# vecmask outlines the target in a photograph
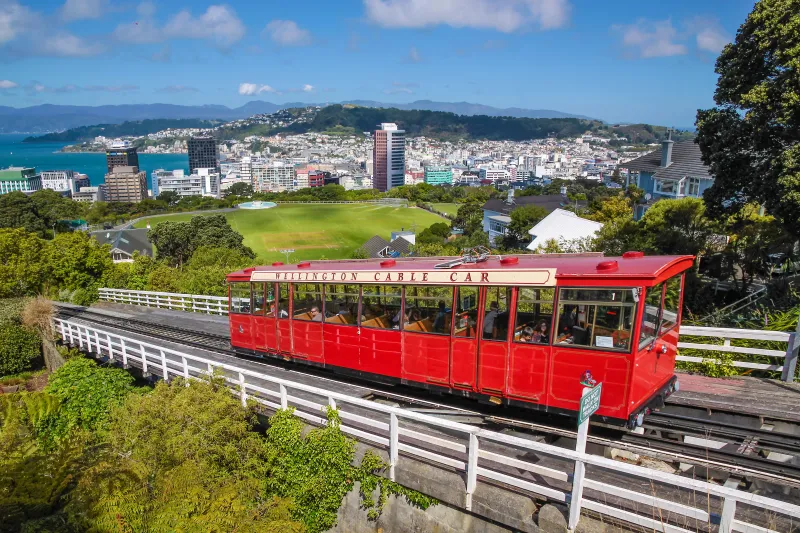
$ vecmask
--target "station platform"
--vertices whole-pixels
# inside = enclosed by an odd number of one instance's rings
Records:
[[[668,407],[688,408],[696,410],[704,410],[710,413],[727,413],[731,415],[762,418],[800,424],[800,383],[787,383],[777,380],[741,376],[726,378],[715,378],[694,374],[677,372],[681,389],[666,400]],[[91,307],[91,311],[101,311],[117,318],[127,318],[194,331],[229,336],[228,316],[202,314],[105,302],[99,302]]]
[[[789,383],[774,379],[758,378],[743,376],[724,378],[716,378],[693,374],[677,372],[681,390],[668,397],[667,405],[673,405],[704,409],[713,412],[762,417],[766,419],[778,420],[800,424],[800,383]]]

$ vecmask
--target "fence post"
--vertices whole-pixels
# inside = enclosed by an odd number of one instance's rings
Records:
[[[288,408],[288,396],[287,391],[285,385],[279,383],[281,409],[285,410],[286,409]]]
[[[786,382],[793,382],[796,370],[798,355],[798,351],[800,351],[800,321],[799,319],[794,333],[790,335],[789,342],[787,348],[786,356],[783,367],[781,379]]]
[[[187,360],[185,356],[181,356],[183,368],[184,376],[186,383],[187,388],[189,385],[189,381],[190,377],[188,364]]]
[[[733,525],[737,501],[729,497],[723,500],[723,506],[720,520],[719,533],[732,533],[733,529]]]
[[[328,400],[328,405],[329,405],[331,409],[336,409],[337,407],[335,399],[329,397]]]
[[[477,468],[479,448],[479,442],[477,437],[474,433],[470,433],[468,463],[467,462],[466,498],[465,507],[467,511],[471,511],[472,505],[472,496],[476,487],[477,479]]]
[[[101,357],[102,357],[102,350],[100,342],[100,338],[98,330],[94,330],[95,339],[95,343],[97,348],[97,355]]]
[[[169,381],[169,379],[167,363],[166,355],[164,350],[159,350],[161,357],[162,367],[163,373],[163,377],[165,381]]]
[[[245,385],[245,375],[239,371],[238,377],[239,375],[239,380],[241,391],[241,402],[243,407],[246,408],[247,406],[247,395]]]
[[[128,370],[129,366],[127,362],[126,344],[124,338],[120,337],[120,340],[122,355],[123,368]]]
[[[390,413],[390,418],[389,461],[390,467],[389,476],[391,481],[395,481],[395,469],[398,459],[398,447],[399,431],[397,415],[393,413]]]
[[[148,376],[147,366],[146,353],[146,349],[144,345],[140,343],[140,351],[142,360],[143,370],[143,376],[146,377]]]
[[[114,354],[114,350],[112,345],[111,338],[110,334],[106,332],[105,335],[106,338],[106,342],[108,346],[109,357],[110,361],[114,361],[115,357]]]

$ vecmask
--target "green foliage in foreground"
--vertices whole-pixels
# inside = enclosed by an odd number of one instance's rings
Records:
[[[324,531],[334,526],[343,496],[360,481],[362,502],[371,519],[377,518],[388,496],[394,494],[423,509],[436,502],[378,476],[386,466],[375,454],[367,453],[359,466],[353,466],[355,442],[340,431],[338,413],[329,409],[327,426],[304,433],[304,424],[289,411],[280,411],[270,419],[267,434],[259,432],[253,404],[245,410],[218,375],[207,380],[161,382],[148,394],[136,394],[129,379],[122,378],[117,369],[103,368],[80,358],[69,360],[44,392],[0,395],[0,523],[5,531],[103,532],[220,531],[296,533]],[[60,440],[49,438],[59,420],[73,421]]]
[[[34,362],[41,356],[41,341],[36,332],[24,326],[11,323],[0,325],[0,376],[15,374],[32,369]]]

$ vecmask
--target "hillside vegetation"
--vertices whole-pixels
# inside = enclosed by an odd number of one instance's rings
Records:
[[[89,141],[98,136],[112,137],[135,136],[142,136],[168,129],[179,128],[211,128],[223,122],[216,120],[182,119],[149,119],[138,121],[130,121],[119,124],[100,124],[92,126],[84,126],[67,130],[62,132],[52,133],[40,136],[32,136],[25,138],[23,142],[29,143],[46,142],[68,142]]]

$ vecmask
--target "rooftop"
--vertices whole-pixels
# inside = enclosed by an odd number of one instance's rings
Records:
[[[508,215],[514,208],[530,205],[535,205],[543,208],[549,212],[571,203],[560,195],[540,195],[538,196],[518,196],[512,197],[512,203],[508,203],[507,199],[503,198],[496,198],[488,200],[484,205],[482,209]]]
[[[690,177],[712,179],[708,167],[703,164],[700,148],[694,141],[680,141],[673,144],[671,162],[668,167],[661,167],[662,148],[625,163],[618,166],[633,171],[652,173],[655,178],[680,180],[686,177]]]

